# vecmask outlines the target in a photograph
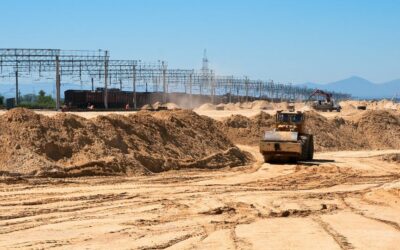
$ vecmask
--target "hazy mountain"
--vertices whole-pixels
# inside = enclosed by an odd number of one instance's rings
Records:
[[[395,93],[400,93],[400,79],[398,79],[383,83],[374,83],[360,77],[354,76],[349,78],[329,83],[323,84],[313,83],[309,82],[300,84],[312,88],[318,88],[337,92],[350,93],[353,97],[368,98],[392,98]]]

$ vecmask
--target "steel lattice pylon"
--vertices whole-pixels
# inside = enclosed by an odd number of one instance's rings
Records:
[[[147,92],[163,92],[165,97],[169,92],[183,92],[191,94],[210,95],[212,101],[216,95],[227,95],[232,102],[232,96],[241,96],[240,101],[248,101],[256,98],[260,99],[305,100],[312,93],[313,89],[288,84],[276,83],[274,81],[252,80],[247,77],[227,76],[216,75],[213,70],[205,69],[198,70],[188,69],[169,69],[166,61],[146,62],[139,60],[117,60],[111,59],[110,54],[107,50],[78,50],[5,48],[0,50],[0,78],[15,78],[16,94],[15,101],[18,105],[18,83],[20,77],[33,77],[54,79],[56,84],[56,108],[59,109],[61,104],[60,92],[61,80],[91,82],[93,88],[95,80],[103,83],[105,92],[104,99],[105,108],[107,105],[107,90],[113,82],[119,84],[119,88],[131,88],[135,95],[139,87]],[[336,99],[348,99],[351,95],[333,92],[332,96]]]

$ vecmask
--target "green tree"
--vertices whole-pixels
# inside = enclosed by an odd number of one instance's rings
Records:
[[[40,90],[38,94],[39,95],[33,94],[27,94],[20,97],[20,103],[17,105],[21,107],[32,108],[55,108],[55,101],[52,97],[51,95],[46,95],[45,91],[41,90]]]
[[[55,107],[55,102],[51,95],[46,95],[45,91],[41,90],[40,89],[37,99],[37,105],[41,107],[51,108]]]

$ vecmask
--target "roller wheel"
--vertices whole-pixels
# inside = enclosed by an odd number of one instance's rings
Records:
[[[309,136],[303,135],[301,136],[300,137],[302,147],[300,159],[301,160],[303,161],[308,160],[309,154]]]
[[[307,159],[309,160],[313,160],[314,150],[314,144],[313,135],[310,135],[309,138],[308,156]]]

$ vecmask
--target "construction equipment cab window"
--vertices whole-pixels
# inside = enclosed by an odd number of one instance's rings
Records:
[[[299,123],[302,122],[302,114],[294,114],[296,115],[290,114],[282,114],[282,113],[278,115],[278,121],[283,122]]]

